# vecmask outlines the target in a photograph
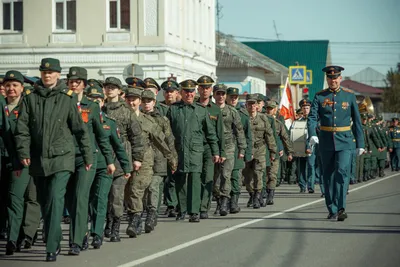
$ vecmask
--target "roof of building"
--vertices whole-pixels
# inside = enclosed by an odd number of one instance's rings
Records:
[[[330,57],[329,52],[329,40],[309,40],[305,41],[273,41],[251,42],[242,42],[266,56],[282,64],[287,67],[296,65],[297,64],[306,66],[308,70],[313,70],[313,83],[308,86],[310,99],[312,99],[315,93],[324,88],[324,81],[325,77],[322,68],[329,64],[327,61]]]
[[[363,94],[372,95],[374,94],[379,95],[383,94],[384,90],[376,88],[366,84],[361,83],[356,81],[350,80],[343,80],[341,83],[342,86],[350,89],[356,92],[356,93]]]
[[[351,76],[350,79],[353,81],[355,81],[368,85],[378,88],[385,88],[386,86],[385,79],[386,81],[386,76],[383,74],[370,67],[368,67]]]
[[[218,67],[225,68],[237,68],[250,67],[264,69],[268,73],[288,73],[288,68],[251,48],[234,39],[233,36],[224,34],[220,32],[216,32],[216,56],[218,63]]]

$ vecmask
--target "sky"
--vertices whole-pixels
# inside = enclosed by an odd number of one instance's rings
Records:
[[[222,8],[219,23],[219,30],[224,33],[248,38],[236,38],[240,41],[258,41],[250,38],[258,38],[270,40],[278,40],[274,27],[274,20],[276,25],[279,40],[330,40],[332,63],[345,67],[344,76],[350,76],[370,66],[385,75],[390,68],[395,68],[400,59],[400,0],[336,0],[332,1],[320,0],[228,0],[218,0]]]

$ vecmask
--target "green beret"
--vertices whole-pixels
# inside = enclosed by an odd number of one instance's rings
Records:
[[[198,85],[205,86],[210,86],[215,82],[210,76],[204,75],[199,78],[198,77],[197,83]]]
[[[142,81],[145,83],[145,88],[154,88],[158,90],[159,91],[161,89],[158,83],[152,78],[147,78]]]
[[[175,80],[171,79],[166,81],[165,81],[161,84],[161,88],[165,91],[170,91],[179,90],[179,85]]]
[[[259,94],[247,94],[246,97],[246,101],[249,102],[257,102],[259,98],[258,95]]]
[[[61,70],[60,62],[58,59],[52,58],[45,58],[41,60],[41,64],[39,68],[40,71],[52,71],[59,72],[60,74]]]
[[[87,93],[86,93],[88,97],[99,97],[104,98],[103,88],[101,87],[97,84],[92,84],[94,85],[89,85],[89,87],[87,89]]]
[[[109,85],[113,85],[119,88],[120,89],[122,89],[122,84],[120,80],[118,78],[114,77],[107,77],[104,83],[104,86]]]
[[[144,98],[149,99],[156,100],[156,95],[150,90],[144,90],[141,94],[141,98],[144,99]]]
[[[21,83],[23,86],[24,82],[24,77],[19,71],[13,70],[9,70],[5,75],[3,79],[3,83],[7,82],[8,81],[17,81]]]
[[[216,84],[213,88],[213,92],[222,92],[226,93],[227,91],[227,86],[223,84]]]
[[[87,71],[85,68],[79,67],[74,66],[69,69],[69,73],[67,74],[67,78],[70,80],[82,80],[86,81],[87,79]]]
[[[234,87],[231,87],[227,88],[227,95],[239,95],[239,89]]]
[[[194,91],[196,89],[197,83],[196,81],[189,79],[187,80],[185,80],[180,83],[179,83],[182,89],[183,90],[190,91]]]

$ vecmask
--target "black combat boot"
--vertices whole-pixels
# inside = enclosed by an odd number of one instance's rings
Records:
[[[268,192],[267,203],[265,204],[269,205],[273,205],[274,203],[273,198],[274,200],[274,195],[275,189],[269,189]]]
[[[119,242],[121,241],[119,233],[120,229],[121,218],[117,217],[114,217],[111,229],[110,242]]]
[[[240,206],[239,208],[238,203],[239,195],[232,195],[231,198],[231,202],[230,213],[234,214],[240,212]]]
[[[248,202],[247,203],[247,207],[251,207],[253,205],[254,191],[253,193],[249,193],[249,197],[250,195]]]
[[[257,191],[253,193],[253,209],[259,209],[260,207],[260,198],[262,199],[260,194],[261,193]]]
[[[92,245],[94,249],[100,249],[101,245],[102,247],[103,238],[96,234],[94,234],[93,239],[91,245],[91,247]]]
[[[220,208],[219,212],[220,216],[226,216],[228,214],[228,210],[227,206],[228,198],[224,196],[220,198]]]
[[[267,197],[267,191],[264,187],[261,192],[261,195],[263,199],[266,199]]]
[[[363,173],[363,178],[361,179],[365,182],[368,181],[368,173],[366,172]]]
[[[17,246],[16,242],[12,241],[8,241],[6,245],[6,255],[13,255],[16,250],[17,250]]]
[[[385,176],[384,169],[383,168],[379,168],[379,177],[384,177]]]
[[[216,205],[216,210],[214,211],[214,215],[215,215],[219,214],[221,205],[221,199],[220,197],[216,197],[217,207]]]
[[[110,238],[111,236],[111,230],[113,219],[111,215],[112,214],[107,213],[106,223],[104,232],[104,236],[107,238]]]
[[[147,213],[146,219],[145,222],[145,233],[151,233],[152,230],[153,232],[155,225],[155,220],[156,214],[155,210],[149,209]]]
[[[140,214],[136,213],[132,213],[128,214],[128,226],[126,230],[126,234],[131,238],[134,238],[138,236],[138,222],[139,220],[141,224],[141,218]]]

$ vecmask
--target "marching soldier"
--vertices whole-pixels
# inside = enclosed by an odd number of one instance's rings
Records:
[[[388,137],[385,130],[382,125],[383,120],[382,116],[378,116],[376,121],[375,124],[375,128],[378,135],[381,140],[383,147],[380,148],[380,152],[378,158],[378,173],[379,177],[384,177],[385,175],[384,170],[386,165],[387,153],[388,142]]]
[[[222,115],[220,108],[211,101],[212,83],[213,85],[214,81],[211,77],[207,76],[202,76],[197,80],[199,96],[198,102],[207,108],[208,113],[212,123],[214,125],[218,140],[219,152],[221,162],[225,161],[226,157],[225,150],[224,152],[225,144]],[[202,187],[201,194],[200,219],[207,219],[210,207],[212,195],[213,187],[214,165],[210,146],[207,141],[204,145],[203,164],[203,168],[201,176],[201,183]],[[219,207],[219,200],[217,200],[218,204]]]
[[[244,157],[246,146],[246,140],[244,134],[243,125],[242,127],[240,116],[236,109],[226,104],[226,97],[227,87],[222,84],[216,84],[213,89],[213,97],[215,98],[216,104],[221,109],[223,124],[224,122],[224,132],[226,160],[223,162],[217,163],[215,167],[214,178],[214,191],[216,194],[216,198],[220,200],[220,208],[219,213],[221,216],[225,216],[229,213],[228,206],[228,201],[230,200],[231,192],[231,177],[234,166],[235,156],[242,160]],[[238,153],[235,155],[236,142],[238,149]],[[236,198],[231,202],[236,202],[232,205],[237,206]]]
[[[341,72],[344,68],[337,66],[328,66],[323,69],[326,74],[329,87],[317,93],[312,104],[310,113],[308,117],[307,126],[309,136],[309,141],[311,147],[318,143],[322,158],[323,176],[323,183],[325,187],[325,200],[327,208],[329,212],[328,219],[336,219],[343,222],[347,217],[346,210],[346,199],[349,182],[349,174],[351,154],[353,149],[357,148],[357,154],[360,155],[364,153],[364,141],[359,112],[354,92],[340,86],[341,79]],[[320,135],[318,139],[316,129],[320,121]],[[352,120],[353,126],[349,126]]]
[[[373,122],[374,115],[372,114],[368,114],[368,126],[370,130],[369,132],[370,136],[372,142],[370,144],[370,148],[372,152],[370,160],[370,172],[369,179],[374,179],[377,177],[378,173],[378,158],[382,148],[383,148],[383,144],[381,138],[380,138],[378,133]]]
[[[362,113],[364,114],[360,114],[361,118],[363,132],[364,134],[365,152],[359,157],[356,158],[359,159],[359,174],[360,172],[358,181],[367,181],[369,178],[370,167],[371,161],[370,161],[372,150],[371,152],[371,147],[370,130],[367,124],[368,118],[368,114],[366,113]]]
[[[144,90],[150,90],[157,96],[159,92],[161,89],[160,85],[152,78],[147,78],[143,80],[143,81],[145,85]],[[155,109],[159,112],[161,116],[166,116],[167,112],[168,112],[169,106],[163,103],[156,100]]]
[[[267,150],[269,150],[270,160],[273,161],[277,151],[277,147],[269,120],[265,115],[258,112],[257,95],[253,94],[246,95],[246,106],[250,116],[250,120],[253,139],[253,156],[251,161],[246,163],[246,166],[243,172],[245,179],[246,188],[251,197],[254,209],[260,208],[260,201],[261,195],[263,174],[266,168],[266,156]]]
[[[245,136],[246,140],[246,148],[244,158],[234,157],[234,165],[231,176],[231,202],[230,213],[237,213],[240,211],[240,207],[238,205],[238,201],[241,190],[241,176],[242,176],[241,172],[245,166],[245,162],[248,162],[252,160],[252,150],[253,146],[252,137],[249,114],[246,109],[242,108],[239,102],[239,92],[238,88],[231,87],[227,89],[227,96],[226,100],[227,104],[235,108],[239,113]],[[239,151],[239,145],[238,140],[236,140],[235,149],[234,155],[238,155]]]
[[[67,186],[71,173],[75,171],[75,155],[74,136],[80,148],[86,171],[89,171],[93,163],[93,155],[89,133],[80,116],[73,91],[68,89],[59,79],[61,70],[59,59],[45,58],[40,63],[41,79],[35,85],[35,90],[25,96],[19,110],[19,116],[16,129],[15,138],[18,152],[21,162],[25,167],[29,167],[29,173],[34,179],[38,190],[39,202],[42,208],[46,241],[47,261],[55,261],[60,249],[60,243],[62,236],[60,221],[64,206],[64,198]]]
[[[312,178],[312,183],[316,182],[315,181],[315,157],[312,157],[310,161],[311,165],[310,167],[309,163],[309,161],[308,157],[298,157],[297,160],[297,164],[298,182],[300,189],[300,193],[305,193],[307,188],[308,188],[310,193],[314,193],[314,185],[312,185],[312,188],[308,187],[308,182],[307,171],[311,172],[310,179],[311,180]],[[297,120],[302,121],[306,121],[310,112],[311,103],[308,99],[304,99],[299,102],[299,106],[301,107],[302,112],[302,116]]]
[[[93,237],[92,245],[94,249],[98,249],[102,246],[103,238],[104,223],[107,212],[108,197],[113,180],[113,174],[108,173],[106,158],[102,153],[97,153],[97,165],[95,178],[91,188],[90,197],[91,234]],[[119,130],[117,129],[116,122],[100,111],[100,122],[109,140],[116,157],[114,160],[116,168],[114,175],[118,176],[123,175],[127,180],[131,175],[132,168],[127,154],[119,136]],[[103,88],[98,84],[94,82],[89,82],[89,86],[87,92],[87,97],[98,103],[101,110],[104,105],[104,97]]]
[[[393,125],[389,129],[389,149],[391,161],[391,165],[392,171],[400,171],[400,127],[398,126],[399,122],[399,118],[394,118],[392,119]]]
[[[216,134],[215,127],[211,121],[207,107],[194,101],[195,91],[197,83],[193,80],[186,80],[180,83],[182,90],[182,101],[174,103],[170,108],[166,116],[170,121],[172,131],[175,138],[175,145],[178,155],[178,167],[175,176],[176,188],[178,196],[179,208],[179,212],[177,216],[177,220],[184,220],[186,213],[190,214],[189,222],[200,222],[199,214],[201,199],[201,173],[203,169],[203,156],[205,148],[205,139],[211,152],[210,156],[213,164],[219,162],[220,149],[218,145],[218,139]]]
[[[1,111],[0,115],[1,117],[0,126],[2,127],[1,131],[0,142],[0,240],[7,240],[8,236],[7,221],[7,210],[8,196],[7,192],[8,188],[8,182],[6,179],[6,173],[7,171],[4,157],[9,157],[3,140],[3,135],[8,125],[6,122],[6,117],[4,114],[4,108],[6,105],[5,96],[6,98],[6,93],[3,81],[4,79],[4,75],[0,75],[0,103]]]

